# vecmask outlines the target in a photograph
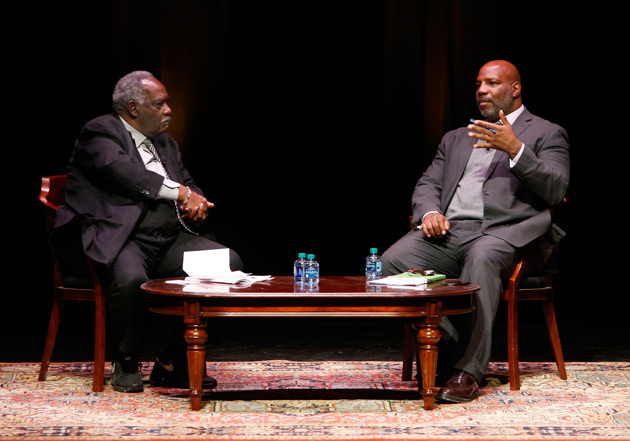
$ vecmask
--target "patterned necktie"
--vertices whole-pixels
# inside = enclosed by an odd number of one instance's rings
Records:
[[[147,168],[157,172],[166,178],[170,179],[169,175],[157,152],[157,151],[151,140],[147,138],[140,144],[143,150],[152,156],[146,164]],[[179,221],[184,228],[191,234],[197,235],[199,234],[190,229],[186,223],[182,218],[177,200],[174,201],[175,210]],[[159,167],[157,169],[151,165],[156,162]]]
[[[151,168],[151,164],[156,163],[162,171],[161,175],[168,178],[168,174],[164,166],[161,161],[157,152],[151,140],[147,138],[140,144],[143,150],[152,156],[146,164],[147,168]]]

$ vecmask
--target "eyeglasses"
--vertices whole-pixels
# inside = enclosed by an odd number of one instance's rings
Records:
[[[412,268],[407,271],[407,272],[411,274],[414,274],[426,276],[431,276],[436,274],[436,271],[434,270],[425,270],[413,268]]]

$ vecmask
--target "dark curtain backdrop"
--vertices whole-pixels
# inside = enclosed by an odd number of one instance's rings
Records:
[[[41,175],[64,173],[76,134],[87,120],[110,111],[111,92],[117,79],[133,69],[147,69],[163,80],[170,93],[174,121],[170,132],[179,143],[190,171],[216,206],[210,220],[220,240],[240,252],[249,271],[259,274],[289,274],[297,252],[315,252],[325,275],[362,274],[364,258],[371,246],[384,250],[407,230],[412,188],[432,157],[442,134],[478,115],[474,100],[474,84],[479,67],[488,60],[502,58],[512,61],[522,71],[524,102],[532,112],[566,127],[572,140],[571,202],[565,227],[569,234],[563,242],[558,287],[561,320],[580,323],[592,299],[625,295],[621,280],[621,251],[627,240],[626,222],[620,212],[627,187],[621,179],[621,163],[627,158],[623,119],[626,115],[627,5],[623,2],[510,2],[495,0],[389,0],[301,1],[214,0],[210,1],[109,0],[84,2],[51,1],[32,9],[22,4],[19,15],[20,30],[7,38],[15,52],[12,72],[17,80],[4,86],[17,94],[15,112],[21,138],[14,163],[20,174],[17,204],[5,204],[5,210],[19,213],[9,227],[21,232],[10,263],[10,306],[2,316],[34,317],[33,342],[41,344],[50,304],[49,263],[36,200]],[[605,314],[591,315],[601,328]]]

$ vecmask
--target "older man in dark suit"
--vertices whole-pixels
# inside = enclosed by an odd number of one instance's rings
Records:
[[[454,359],[455,372],[435,397],[444,402],[466,402],[478,397],[478,386],[485,373],[490,356],[492,327],[504,281],[510,275],[520,254],[533,247],[534,243],[552,229],[550,208],[560,203],[566,194],[569,178],[569,142],[564,128],[531,114],[522,104],[521,81],[518,70],[509,62],[497,60],[485,64],[478,73],[476,98],[483,120],[473,120],[467,127],[454,130],[444,136],[433,161],[417,183],[412,199],[414,229],[389,248],[383,255],[383,274],[397,274],[412,268],[430,269],[480,285],[481,289],[476,297],[471,329],[458,342],[460,351]],[[445,334],[455,340],[460,337],[448,319],[442,323]]]
[[[164,349],[156,361],[150,381],[159,386],[187,387],[187,368],[182,334],[158,336],[165,328],[161,326],[149,326],[157,319],[147,312],[145,297],[139,286],[151,278],[161,278],[185,275],[182,269],[184,251],[226,248],[202,233],[201,226],[213,204],[208,201],[183,165],[178,145],[166,132],[171,120],[167,89],[149,72],[135,71],[120,79],[114,89],[113,106],[116,113],[102,116],[87,123],[79,134],[69,163],[65,206],[59,208],[55,225],[54,242],[56,251],[62,256],[67,255],[73,238],[80,238],[80,245],[86,254],[95,261],[106,291],[108,306],[108,339],[113,346],[112,385],[115,390],[126,392],[143,391],[143,383],[138,368],[138,354],[153,349]],[[242,269],[242,263],[238,255],[230,249],[230,265],[233,270]],[[204,387],[213,387],[217,381],[205,376]],[[78,224],[79,233],[73,236]],[[170,339],[176,340],[169,346]]]

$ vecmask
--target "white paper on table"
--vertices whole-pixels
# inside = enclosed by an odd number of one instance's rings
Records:
[[[230,293],[230,286],[228,285],[216,283],[187,283],[183,288],[183,292],[189,292],[216,293]]]
[[[270,280],[273,278],[269,276],[256,276],[241,272],[242,271],[235,271],[230,274],[226,275],[214,276],[210,275],[204,276],[185,277],[185,282],[190,283],[212,282],[230,284],[242,284],[247,283],[251,284],[260,281]]]
[[[183,261],[183,269],[188,275],[185,282],[211,282],[233,284],[254,283],[258,281],[270,280],[271,276],[255,276],[239,271],[231,271],[229,263],[229,249],[223,247],[222,249],[191,251],[184,252]]]
[[[372,284],[386,285],[395,286],[415,286],[428,284],[429,280],[421,277],[398,277],[390,276],[384,278],[373,280],[371,280],[367,283]]]
[[[183,257],[183,269],[190,277],[197,277],[210,276],[214,277],[230,275],[232,272],[229,265],[229,249],[225,248],[220,249],[193,251],[185,251]]]

